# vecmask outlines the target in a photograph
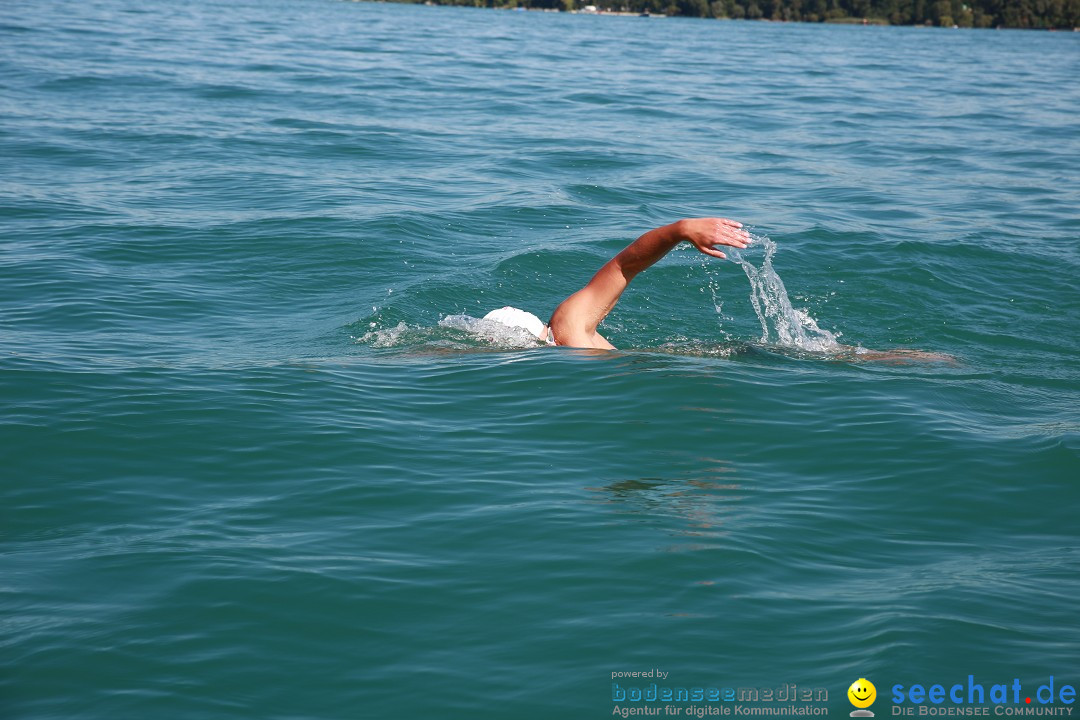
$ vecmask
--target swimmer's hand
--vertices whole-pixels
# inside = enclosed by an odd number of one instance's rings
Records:
[[[682,239],[692,243],[701,253],[722,259],[726,259],[726,255],[714,247],[720,244],[741,249],[746,248],[750,241],[749,233],[742,229],[742,223],[724,218],[697,218],[680,220],[675,224],[677,232]]]

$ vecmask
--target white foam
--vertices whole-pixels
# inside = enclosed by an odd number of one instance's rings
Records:
[[[512,326],[494,320],[480,319],[464,314],[446,316],[439,321],[440,327],[463,331],[468,333],[478,340],[487,344],[502,348],[531,348],[544,343],[532,332],[524,327]]]
[[[402,321],[398,325],[391,328],[377,329],[369,331],[359,338],[356,342],[367,343],[374,347],[379,348],[394,347],[402,343],[402,338],[408,333],[415,330]]]

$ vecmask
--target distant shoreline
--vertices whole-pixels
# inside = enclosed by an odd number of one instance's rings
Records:
[[[576,0],[351,0],[355,2],[387,2],[433,6],[452,6],[504,10],[646,18],[689,17],[724,20],[751,20],[786,23],[879,26],[933,27],[947,29],[1018,29],[1080,32],[1080,10],[1063,5],[1048,9],[1060,15],[1038,15],[1021,0],[1003,9],[1004,16],[995,14],[990,7],[992,0],[939,0],[935,3],[916,0],[871,0],[867,3],[856,0],[759,0],[723,0],[623,0],[619,7],[581,4]],[[868,15],[849,14],[845,6],[856,2],[871,9]],[[923,8],[922,15],[916,16],[916,8]],[[773,13],[769,17],[761,5]],[[909,12],[900,12],[903,5]]]

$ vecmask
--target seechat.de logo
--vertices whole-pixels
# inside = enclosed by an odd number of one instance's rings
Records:
[[[848,689],[848,696],[849,700],[856,709],[850,713],[850,717],[874,717],[874,713],[866,708],[872,705],[876,698],[876,688],[872,683],[864,678],[860,678],[853,683]]]

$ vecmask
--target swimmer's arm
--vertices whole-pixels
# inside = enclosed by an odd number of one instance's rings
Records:
[[[614,349],[612,345],[596,331],[598,325],[612,309],[625,289],[636,275],[652,265],[683,241],[691,242],[702,253],[723,259],[725,255],[713,247],[720,244],[744,249],[748,241],[748,234],[741,230],[741,223],[716,217],[683,220],[645,233],[603,266],[586,286],[569,297],[555,310],[549,323],[556,344],[577,347]]]

